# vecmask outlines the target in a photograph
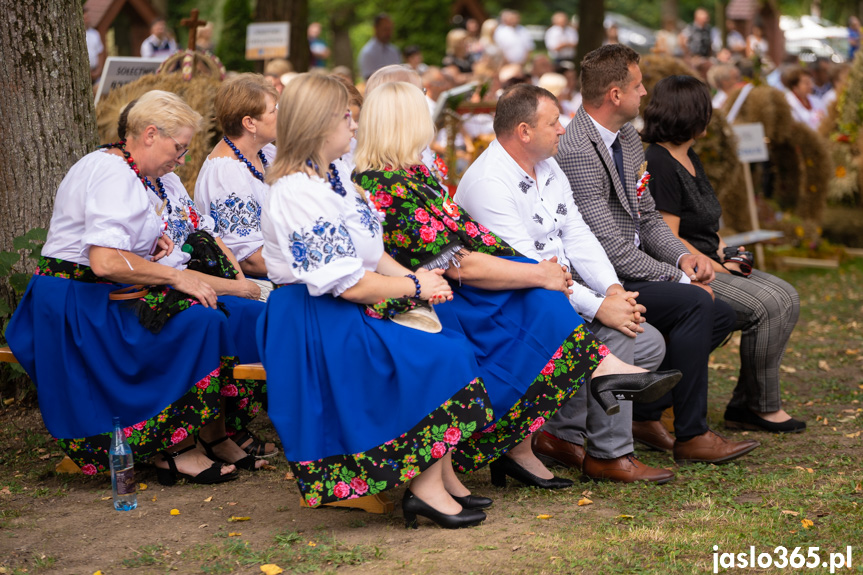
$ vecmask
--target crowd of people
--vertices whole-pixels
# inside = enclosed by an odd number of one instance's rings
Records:
[[[391,63],[369,71],[361,91],[345,76],[318,71],[282,78],[242,73],[223,82],[213,103],[222,135],[198,172],[194,201],[172,170],[183,164],[202,117],[174,94],[153,89],[126,106],[118,119],[119,140],[83,156],[70,170],[58,189],[49,234],[36,272],[6,331],[8,343],[36,385],[46,427],[85,474],[107,470],[113,416],[119,416],[137,461],[153,459],[160,483],[215,483],[235,479],[241,469],[253,472],[280,449],[249,432],[249,421],[266,409],[306,504],[313,507],[406,486],[402,505],[406,526],[415,528],[421,515],[448,529],[478,525],[494,501],[467,489],[458,476],[489,466],[492,485],[505,486],[508,477],[545,490],[571,487],[573,481],[553,475],[552,466],[572,467],[594,480],[667,483],[675,473],[637,460],[634,442],[670,453],[676,463],[723,463],[753,452],[759,441],[729,439],[708,428],[708,355],[735,330],[742,332],[740,378],[724,415],[726,428],[777,433],[804,431],[806,424],[783,411],[779,365],[800,310],[794,287],[758,269],[745,246],[726,246],[718,233],[721,210],[692,144],[702,136],[713,111],[710,89],[692,75],[660,80],[639,132],[633,126],[644,91],[639,54],[621,44],[607,44],[584,57],[579,78],[581,101],[570,118],[564,100],[524,70],[498,86],[491,125],[495,138],[465,172],[454,194],[445,185],[446,167],[436,153],[431,101],[460,75],[475,74],[489,58],[505,58],[502,44],[524,40],[516,14],[508,10],[494,33],[483,26],[448,36],[448,71]],[[550,68],[565,61],[579,39],[556,14],[555,51],[544,63]],[[367,52],[378,63],[389,57],[386,16]],[[236,380],[231,367],[261,361],[268,380]],[[659,420],[673,406],[673,435]]]

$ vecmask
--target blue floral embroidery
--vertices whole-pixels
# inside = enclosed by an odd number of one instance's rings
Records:
[[[165,233],[169,236],[175,245],[175,249],[179,249],[186,241],[189,235],[200,227],[201,219],[196,209],[193,201],[187,197],[180,197],[176,202],[176,206],[172,213],[167,218]],[[197,227],[194,222],[198,222]]]
[[[362,225],[368,230],[372,237],[376,237],[377,232],[380,231],[380,223],[377,217],[372,212],[367,203],[361,198],[358,196],[355,198],[357,206],[357,211],[360,215]]]
[[[312,271],[337,259],[345,257],[357,257],[356,252],[348,231],[344,224],[339,222],[335,225],[319,217],[309,231],[301,230],[303,234],[293,231],[291,237],[292,243],[290,248],[293,259],[292,267],[307,272]]]
[[[210,203],[210,215],[215,221],[215,232],[221,235],[229,233],[235,233],[243,237],[260,230],[261,205],[252,197],[243,200],[232,192],[221,204],[217,201]]]

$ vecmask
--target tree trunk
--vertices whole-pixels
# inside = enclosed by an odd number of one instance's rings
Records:
[[[0,116],[3,120],[0,128],[0,187],[0,250],[11,250],[13,238],[35,227],[47,227],[52,213],[54,196],[60,182],[72,164],[94,148],[97,142],[94,108],[81,4],[65,0],[0,0],[0,74]]]
[[[335,66],[347,66],[353,73],[354,69],[354,57],[349,33],[351,25],[355,18],[355,5],[351,4],[339,10],[331,11],[329,20],[332,33],[332,57]]]
[[[258,0],[254,17],[255,22],[281,22],[285,21],[290,22],[289,59],[297,72],[304,72],[309,69],[310,59],[310,52],[307,34],[308,18],[308,0]]]
[[[67,0],[0,0],[0,105],[0,150],[0,221],[0,251],[13,251],[13,239],[33,228],[47,228],[52,214],[55,193],[62,179],[73,163],[94,148],[98,142],[81,3]],[[0,277],[0,297],[15,305],[15,297],[5,277]],[[15,272],[33,271],[34,260],[17,264]],[[19,397],[28,384],[19,379],[10,392]],[[0,383],[1,394],[6,384]]]
[[[580,63],[584,56],[588,53],[602,45],[605,38],[604,18],[605,12],[605,0],[594,0],[586,1],[582,0],[579,5],[579,41],[575,58],[576,68],[580,70]]]

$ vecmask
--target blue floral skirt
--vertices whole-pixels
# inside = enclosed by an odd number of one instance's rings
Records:
[[[280,287],[270,295],[265,313],[258,322],[258,337],[262,361],[268,373],[269,416],[277,430],[303,496],[310,506],[382,492],[410,480],[475,432],[487,426],[493,419],[490,403],[469,343],[460,335],[446,328],[439,334],[426,333],[367,315],[364,307],[332,296],[311,297],[303,284]]]
[[[157,335],[141,326],[135,313],[121,301],[110,301],[108,295],[117,285],[35,274],[5,333],[9,345],[36,387],[41,412],[48,431],[59,441],[61,447],[87,474],[105,470],[113,417],[118,415],[137,459],[142,460],[192,435],[220,413],[223,400],[228,423],[240,430],[266,405],[265,382],[234,381],[231,373],[237,359],[228,320],[222,312],[196,304],[171,318]],[[248,337],[253,337],[255,319],[251,320]],[[47,268],[41,274],[53,273]]]
[[[608,349],[587,330],[581,317],[575,312],[564,294],[541,289],[528,289],[493,291],[463,285],[454,287],[454,301],[435,307],[444,327],[463,334],[470,344],[480,366],[480,372],[491,399],[496,421],[494,426],[477,433],[454,452],[453,459],[456,469],[463,472],[475,471],[500,456],[540,428],[579,388],[608,353]],[[526,258],[513,257],[508,259],[528,263],[536,263]]]

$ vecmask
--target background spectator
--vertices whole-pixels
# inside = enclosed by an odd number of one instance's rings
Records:
[[[176,52],[177,48],[176,42],[171,34],[168,31],[164,19],[155,19],[151,25],[151,35],[145,39],[141,46],[140,51],[141,57],[146,58],[156,58],[163,61]]]
[[[568,16],[563,12],[557,12],[552,17],[552,26],[546,31],[544,41],[550,57],[557,63],[566,60],[568,61],[574,58],[579,36],[575,28],[571,25]]]
[[[391,42],[393,31],[393,22],[389,15],[382,13],[375,17],[374,24],[374,35],[361,49],[358,60],[362,77],[367,80],[375,71],[385,66],[401,63],[401,52]]]
[[[321,37],[322,28],[320,23],[316,22],[312,22],[308,27],[307,33],[311,56],[310,66],[313,68],[325,68],[330,51],[326,44]]]
[[[503,10],[500,14],[500,23],[494,31],[494,42],[502,52],[507,62],[519,64],[523,64],[527,61],[529,53],[535,48],[534,43],[527,29],[520,24],[520,14],[513,10]]]

